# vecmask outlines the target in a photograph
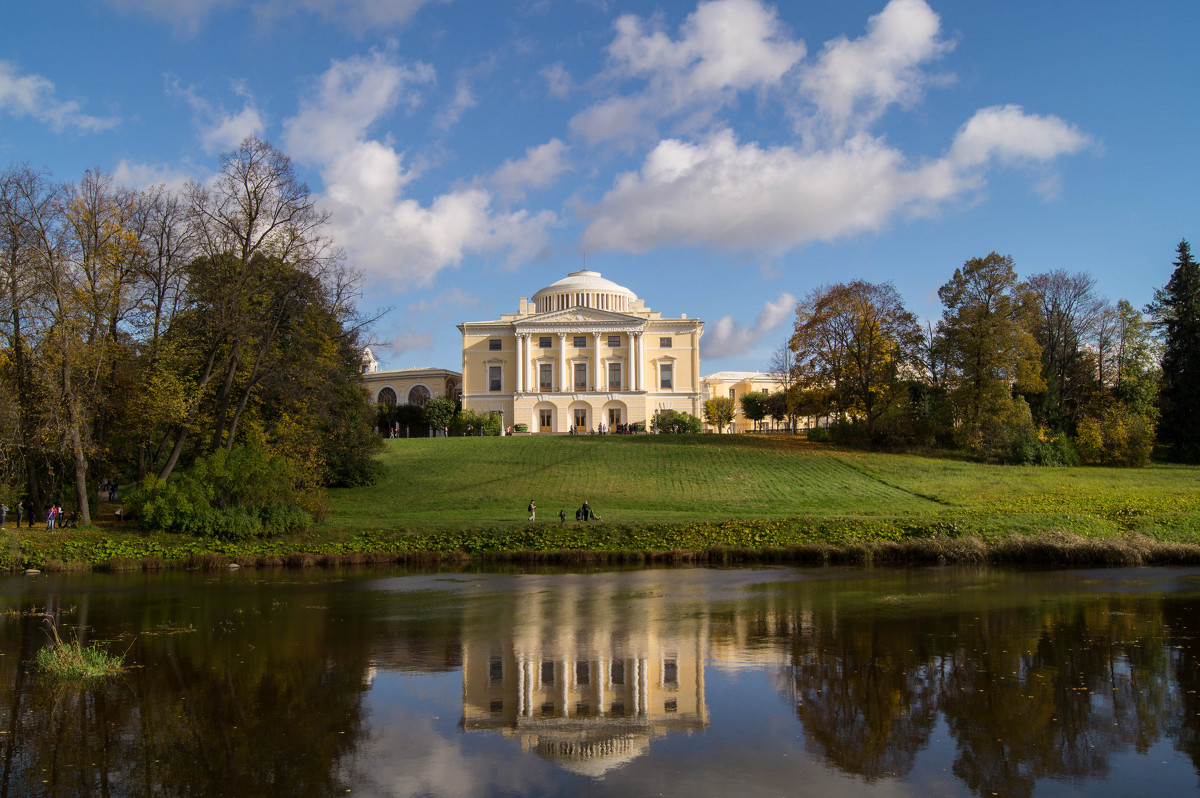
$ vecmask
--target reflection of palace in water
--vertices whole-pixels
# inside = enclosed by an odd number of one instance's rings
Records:
[[[597,777],[632,760],[648,749],[651,740],[671,732],[703,730],[709,726],[705,702],[703,654],[707,641],[707,624],[702,620],[671,624],[670,630],[646,617],[632,618],[608,585],[599,588],[593,580],[588,591],[557,591],[552,595],[531,592],[522,602],[521,617],[510,627],[492,627],[490,637],[485,633],[465,636],[463,648],[463,729],[467,731],[497,731],[520,739],[523,752],[532,751],[579,775]]]

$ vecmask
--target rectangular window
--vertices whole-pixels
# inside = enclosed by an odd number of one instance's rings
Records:
[[[672,344],[672,339],[669,337],[660,337],[660,348],[671,348]]]
[[[547,349],[551,347],[551,337],[545,336],[539,338],[539,343],[538,344],[539,348]]]
[[[625,681],[625,674],[624,663],[619,661],[611,663],[610,676],[611,685],[624,685]]]
[[[548,686],[554,685],[555,681],[555,663],[552,661],[543,661],[541,664],[541,684]]]
[[[578,662],[576,665],[576,685],[587,685],[590,681],[590,677],[589,664],[584,662]]]
[[[619,348],[621,345],[620,335],[608,335],[608,348]]]
[[[576,409],[574,412],[575,426],[578,431],[587,431],[587,414],[585,409]]]
[[[677,661],[673,660],[665,660],[663,667],[663,682],[667,685],[678,685]]]
[[[573,336],[573,347],[579,349],[586,348],[586,336]]]
[[[660,367],[660,389],[669,390],[673,388],[673,364],[662,364]]]
[[[609,410],[609,427],[615,427],[621,423],[621,413],[619,409],[614,408]]]
[[[489,680],[494,683],[499,683],[503,681],[503,664],[501,659],[497,657],[492,657],[489,663]]]
[[[548,409],[543,409],[539,411],[539,423],[541,431],[552,431],[552,411]]]
[[[586,391],[587,387],[587,363],[575,363],[573,366],[573,383],[575,391]]]
[[[608,391],[621,391],[621,378],[622,374],[621,363],[608,363]]]
[[[489,351],[501,351],[501,339],[489,339]]]
[[[729,392],[729,398],[731,399],[735,399],[735,389],[730,387]]]
[[[488,366],[489,382],[489,391],[499,391],[502,389],[501,384],[501,378],[502,370],[500,365]]]
[[[553,364],[544,363],[539,365],[539,390],[543,392],[549,392],[553,390]]]
[[[669,699],[664,702],[664,712],[669,713],[677,713],[677,699]]]

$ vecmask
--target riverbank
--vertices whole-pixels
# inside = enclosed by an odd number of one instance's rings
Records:
[[[798,519],[792,522],[732,521],[676,527],[620,527],[606,524],[425,534],[367,533],[330,540],[317,535],[243,543],[85,529],[5,540],[3,568],[13,573],[32,568],[44,572],[96,570],[107,571],[174,569],[212,570],[233,567],[296,567],[386,564],[460,568],[498,564],[554,565],[572,567],[627,565],[739,565],[785,563],[808,565],[930,565],[935,564],[1093,566],[1123,566],[1200,564],[1200,544],[1158,540],[1139,533],[1097,538],[1058,531],[991,539],[947,530],[900,529],[861,523],[808,525]]]
[[[1018,563],[1055,565],[1200,563],[1200,468],[1158,465],[1143,469],[1018,467],[985,465],[959,459],[849,451],[782,436],[705,436],[603,436],[390,440],[381,458],[385,476],[374,486],[331,492],[326,519],[304,534],[240,543],[141,531],[101,509],[96,527],[48,532],[40,528],[0,531],[0,569],[21,570],[264,567],[390,562],[466,565],[502,562],[577,565],[633,563]],[[605,521],[576,523],[575,510],[585,498]],[[537,521],[528,522],[527,503],[538,502]]]

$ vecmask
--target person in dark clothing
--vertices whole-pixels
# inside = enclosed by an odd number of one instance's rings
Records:
[[[561,509],[560,508],[559,516],[560,520],[560,524],[565,523],[566,515],[565,510]]]

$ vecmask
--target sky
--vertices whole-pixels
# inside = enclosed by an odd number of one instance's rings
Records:
[[[1144,306],[1169,278],[1177,242],[1200,236],[1198,114],[1200,3],[1006,0],[729,0],[634,2],[619,0],[64,0],[0,5],[0,168],[23,162],[70,182],[95,168],[134,188],[210,180],[222,154],[253,134],[284,151],[330,218],[329,232],[364,278],[361,311],[383,314],[371,331],[382,367],[461,368],[460,324],[516,312],[519,300],[583,267],[627,287],[663,316],[703,319],[702,372],[763,370],[790,335],[796,302],[821,286],[857,279],[892,283],[920,320],[940,318],[937,290],[965,260],[995,251],[1012,256],[1021,277],[1057,269],[1091,274],[1100,296]]]

